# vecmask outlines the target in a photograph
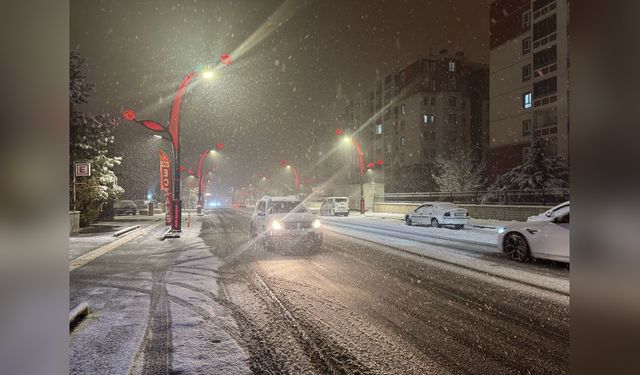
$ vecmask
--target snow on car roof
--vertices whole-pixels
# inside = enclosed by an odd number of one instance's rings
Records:
[[[266,197],[267,200],[274,201],[285,201],[296,202],[301,200],[298,197],[294,196],[282,196],[278,197]]]

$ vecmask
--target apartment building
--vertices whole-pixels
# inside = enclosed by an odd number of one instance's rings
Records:
[[[447,154],[459,147],[473,150],[479,158],[483,158],[489,144],[488,87],[488,67],[468,61],[461,52],[452,55],[442,49],[438,54],[431,54],[427,57],[418,59],[402,69],[390,73],[374,82],[369,91],[363,95],[358,94],[351,101],[340,118],[343,127],[355,133],[362,146],[366,162],[384,161],[380,176],[384,176],[385,192],[432,191],[437,189],[431,177],[433,160],[440,154]]]
[[[489,75],[490,99],[490,138],[488,161],[490,175],[497,176],[522,163],[524,157],[534,137],[542,137],[545,141],[545,150],[548,155],[558,155],[569,159],[569,117],[568,113],[569,93],[569,69],[568,46],[569,2],[565,0],[496,0],[490,6],[490,71]]]

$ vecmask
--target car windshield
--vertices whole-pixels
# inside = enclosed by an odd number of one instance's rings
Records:
[[[268,213],[271,214],[293,213],[297,213],[308,212],[302,203],[298,201],[294,202],[286,202],[284,201],[280,202],[276,201],[269,204]]]
[[[347,201],[347,198],[336,198],[335,201],[337,203],[347,203],[348,199]]]

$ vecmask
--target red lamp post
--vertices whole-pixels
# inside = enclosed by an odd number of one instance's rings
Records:
[[[363,181],[365,166],[363,155],[360,143],[353,137],[343,138],[347,141],[349,141],[354,145],[359,158],[360,185],[360,199],[359,203],[360,209],[361,214],[364,214],[365,210],[364,190],[363,185]],[[335,133],[340,137],[343,133],[343,129],[336,129]]]
[[[123,118],[128,121],[134,121],[144,126],[148,129],[152,131],[166,134],[171,143],[174,159],[174,170],[173,183],[174,187],[172,191],[173,196],[172,219],[171,231],[174,232],[174,237],[180,237],[177,233],[181,232],[181,221],[182,223],[180,192],[180,169],[176,167],[180,165],[180,114],[183,100],[189,86],[201,71],[194,70],[186,75],[181,81],[175,94],[173,100],[170,113],[168,126],[149,120],[138,120],[133,110],[128,109],[123,112]],[[225,65],[231,64],[231,57],[226,54],[220,57],[220,61]],[[203,71],[203,78],[211,78],[215,75],[212,70]]]
[[[291,169],[292,172],[294,177],[294,189],[295,193],[298,193],[299,187],[299,178],[297,170],[292,164],[288,164],[287,167],[287,169]]]

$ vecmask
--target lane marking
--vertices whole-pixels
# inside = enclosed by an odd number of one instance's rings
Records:
[[[97,249],[85,254],[71,260],[69,264],[69,272],[71,272],[78,268],[83,266],[93,260],[116,249],[117,248],[122,245],[141,235],[150,231],[154,228],[158,226],[158,224],[154,224],[140,230],[136,230],[125,236],[107,244]]]

